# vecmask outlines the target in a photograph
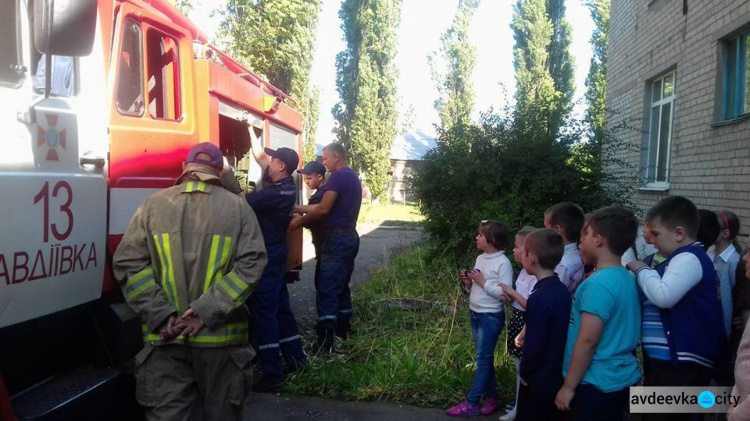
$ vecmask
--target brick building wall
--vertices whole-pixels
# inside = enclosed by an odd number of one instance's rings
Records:
[[[652,81],[671,71],[675,74],[668,187],[650,188],[642,175],[634,198],[642,213],[665,195],[683,195],[694,201],[698,207],[716,210],[726,209],[734,212],[743,220],[741,232],[747,234],[750,230],[750,119],[747,114],[731,120],[722,119],[723,83],[728,39],[750,29],[750,0],[612,0],[608,57],[607,94],[607,127],[618,128],[614,133],[619,140],[607,146],[617,149],[617,155],[628,162],[632,168],[609,168],[615,174],[627,171],[644,171],[643,156],[651,130],[650,122]]]

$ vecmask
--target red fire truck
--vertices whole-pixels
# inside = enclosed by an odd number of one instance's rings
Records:
[[[292,99],[210,44],[205,35],[165,0],[0,0],[0,210],[0,419],[95,419],[122,416],[118,405],[131,396],[132,379],[125,373],[142,344],[139,319],[125,304],[110,272],[111,258],[135,210],[150,195],[173,184],[190,147],[206,140],[218,145],[246,183],[262,188],[260,168],[252,158],[250,138],[244,121],[262,121],[264,146],[302,149],[302,119]],[[298,269],[302,259],[301,231],[290,234],[289,269]]]

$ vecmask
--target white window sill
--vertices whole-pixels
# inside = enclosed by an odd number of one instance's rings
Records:
[[[654,183],[641,187],[639,187],[638,190],[644,192],[664,192],[669,191],[670,187],[669,183]]]

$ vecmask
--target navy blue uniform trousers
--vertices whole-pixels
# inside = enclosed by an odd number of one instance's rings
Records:
[[[285,276],[287,265],[287,245],[283,243],[276,246],[267,246],[268,262],[260,281],[251,297],[254,336],[262,368],[267,375],[275,377],[283,377],[281,361],[279,354],[280,350],[288,366],[297,368],[306,361],[296,321],[290,307],[289,294],[285,280]]]
[[[320,277],[317,292],[317,312],[318,316],[317,329],[334,329],[337,336],[346,337],[349,330],[352,313],[351,294],[349,286],[354,266],[354,262],[359,250],[359,237],[355,229],[343,231],[333,229],[328,234],[323,244],[320,260]]]

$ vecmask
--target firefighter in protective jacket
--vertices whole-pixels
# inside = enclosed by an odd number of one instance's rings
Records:
[[[256,352],[248,345],[247,315],[242,306],[255,287],[267,263],[267,256],[258,222],[252,210],[239,197],[223,188],[219,176],[224,163],[220,149],[209,143],[201,143],[192,148],[184,164],[184,172],[173,186],[151,196],[136,212],[113,259],[114,272],[128,303],[141,316],[144,348],[136,357],[136,398],[146,408],[147,420],[188,420],[199,402],[203,420],[241,420],[243,401],[248,391],[252,377],[251,361]]]

